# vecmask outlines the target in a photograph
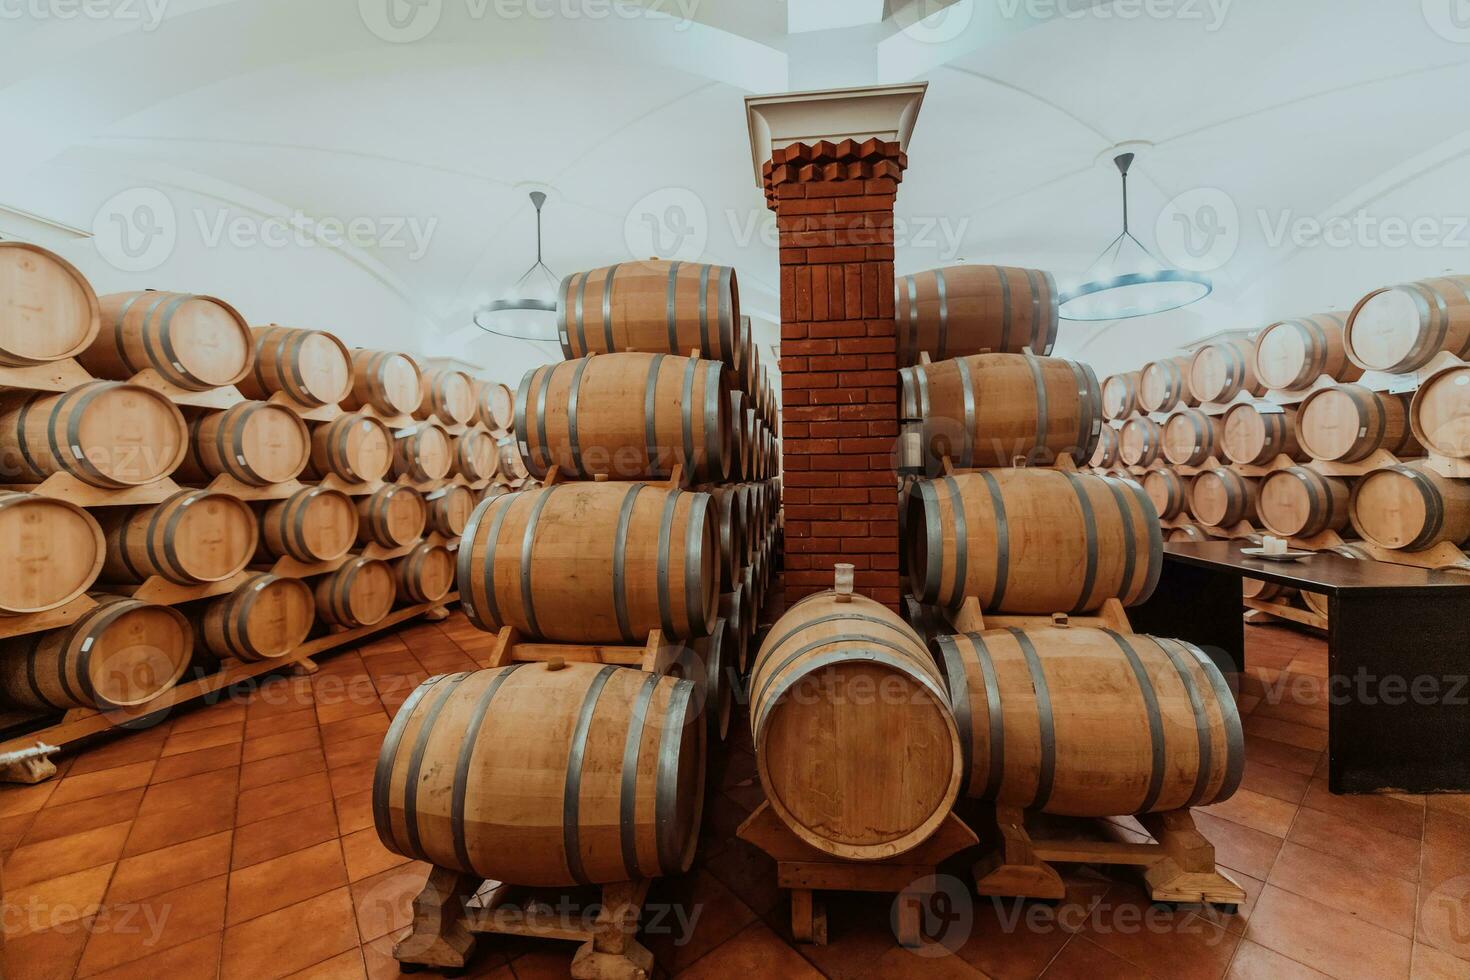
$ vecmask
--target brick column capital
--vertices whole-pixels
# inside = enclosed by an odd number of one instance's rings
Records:
[[[849,184],[855,181],[888,181],[874,186],[875,193],[893,195],[907,165],[907,157],[897,141],[887,141],[871,138],[860,143],[850,139],[835,143],[824,140],[813,143],[794,143],[774,150],[772,158],[762,166],[762,179],[768,207],[782,214],[781,201],[807,197],[796,185],[815,183]],[[893,203],[891,199],[886,202],[872,202],[876,209],[892,211]],[[853,187],[840,188],[843,194],[826,196],[848,196]]]

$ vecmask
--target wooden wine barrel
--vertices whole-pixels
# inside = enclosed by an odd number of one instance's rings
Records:
[[[1374,556],[1360,545],[1353,543],[1344,543],[1324,550],[1354,560],[1375,561]],[[1325,618],[1329,616],[1329,598],[1324,594],[1303,590],[1299,593],[1308,608]]]
[[[691,645],[703,668],[705,690],[704,699],[704,712],[709,720],[710,732],[722,742],[727,738],[733,713],[733,693],[728,671],[739,669],[735,665],[739,640],[737,625],[718,617],[710,635],[693,641]]]
[[[356,412],[368,406],[387,417],[410,415],[418,409],[422,398],[421,372],[416,362],[409,355],[397,352],[356,349],[351,352],[352,381],[347,395],[340,402],[342,409]]]
[[[1245,465],[1266,465],[1282,455],[1295,459],[1305,457],[1297,440],[1297,410],[1293,407],[1278,406],[1268,402],[1234,404],[1223,416],[1222,448],[1225,456],[1234,463]]]
[[[515,396],[513,391],[504,384],[495,382],[475,381],[478,423],[493,432],[502,434],[510,432],[514,423]]]
[[[64,472],[91,486],[114,489],[147,484],[169,475],[181,464],[188,447],[188,430],[181,412],[164,396],[146,388],[113,381],[87,383],[61,394],[11,392],[0,398],[0,453],[4,456],[6,480],[15,483],[39,483],[52,474]]]
[[[484,878],[532,886],[598,884],[679,874],[690,867],[698,840],[703,797],[706,725],[693,706],[695,687],[691,681],[616,667],[584,663],[530,663],[430,678],[411,694],[386,734],[375,774],[372,798],[374,820],[382,845],[393,852]]]
[[[208,601],[200,618],[200,634],[206,648],[218,657],[233,657],[244,662],[260,662],[284,657],[304,643],[315,620],[315,608],[311,587],[301,579],[262,573],[251,576],[228,595]]]
[[[565,360],[573,360],[589,354],[628,351],[656,352],[686,357],[696,349],[704,359],[723,361],[738,377],[747,354],[737,324],[740,319],[738,283],[734,268],[677,261],[651,260],[625,263],[569,275],[562,282],[558,298],[558,329]]]
[[[1139,410],[1138,397],[1138,388],[1140,372],[1135,371],[1111,376],[1102,382],[1101,390],[1102,412],[1104,418],[1110,420],[1124,420]]]
[[[436,602],[448,594],[453,588],[455,579],[455,558],[445,545],[432,542],[424,542],[402,557],[392,562],[397,596],[400,601],[413,604]]]
[[[1142,488],[1132,482],[1049,469],[984,470],[916,484],[908,500],[908,564],[912,595],[921,602],[957,609],[968,595],[977,597],[984,609],[1015,613],[1083,612],[1098,609],[1106,599],[1116,597],[1126,605],[1141,603],[1152,594],[1163,565],[1158,515]]]
[[[751,728],[761,783],[773,810],[799,838],[819,850],[848,860],[871,861],[901,855],[927,840],[950,812],[960,788],[963,772],[960,738],[939,671],[921,639],[900,617],[881,604],[857,594],[845,602],[829,591],[801,599],[772,627],[755,660],[750,681]],[[882,697],[858,697],[857,691],[884,691]]]
[[[1459,545],[1470,539],[1470,483],[1441,476],[1420,464],[1402,464],[1376,470],[1361,478],[1353,489],[1350,502],[1351,521],[1363,539],[1394,550],[1421,551],[1443,542]]]
[[[1282,537],[1307,538],[1327,530],[1340,531],[1348,525],[1350,488],[1348,480],[1323,475],[1308,467],[1296,466],[1267,474],[1260,482],[1257,507],[1260,523],[1272,533]]]
[[[742,391],[732,390],[729,394],[731,439],[730,470],[727,479],[737,481],[749,478],[751,471],[752,445],[745,424],[745,401],[747,397]]]
[[[1434,372],[1422,382],[1411,402],[1410,419],[1413,436],[1426,448],[1441,455],[1459,459],[1470,459],[1470,368],[1465,365],[1453,365]]]
[[[1162,519],[1172,519],[1183,514],[1187,505],[1189,487],[1187,480],[1175,471],[1167,469],[1154,469],[1144,474],[1142,478],[1142,487]]]
[[[1264,394],[1264,388],[1255,375],[1255,345],[1250,339],[1232,338],[1203,346],[1196,351],[1190,360],[1188,371],[1188,384],[1194,400],[1201,403],[1221,403],[1230,401],[1243,391],[1258,396]]]
[[[152,369],[164,380],[184,390],[201,391],[236,383],[249,372],[254,354],[254,342],[248,323],[231,305],[213,297],[151,290],[112,294],[100,298],[100,309],[106,326],[77,360],[94,376],[126,381],[145,369]]]
[[[1210,536],[1200,526],[1192,524],[1183,524],[1168,530],[1166,540],[1170,542],[1202,542],[1211,540]]]
[[[0,241],[0,364],[17,368],[76,356],[88,348],[101,328],[99,300],[88,280],[70,262],[41,246],[15,241]]]
[[[1144,416],[1137,416],[1126,421],[1119,432],[1119,456],[1123,464],[1129,466],[1150,466],[1162,458],[1163,448],[1163,438],[1162,427],[1156,421]]]
[[[471,489],[459,484],[449,484],[427,494],[424,499],[427,510],[427,528],[451,539],[458,539],[464,531],[477,504],[476,495]]]
[[[930,475],[939,473],[942,459],[948,456],[957,467],[968,468],[1010,466],[1018,458],[1047,465],[1066,455],[1082,466],[1091,458],[1101,427],[1101,395],[1090,365],[1056,358],[1009,354],[982,354],[901,369],[901,418],[923,420],[922,435]]]
[[[239,381],[238,387],[249,398],[265,400],[278,393],[299,406],[312,408],[339,403],[350,394],[354,375],[351,354],[337,337],[322,331],[273,326],[253,328],[255,356],[252,371]]]
[[[358,512],[352,498],[336,490],[324,487],[307,487],[284,500],[268,504],[261,517],[261,548],[266,559],[288,557],[309,564],[332,561],[347,553],[356,541],[359,524]]]
[[[984,265],[962,265],[898,278],[895,283],[895,312],[900,367],[918,364],[920,352],[928,352],[935,362],[984,352],[1019,353],[1028,348],[1034,355],[1049,355],[1057,337],[1059,300],[1056,283],[1051,273],[1029,269]]]
[[[318,579],[315,586],[315,602],[318,618],[331,625],[352,628],[374,625],[387,617],[391,611],[396,597],[397,585],[393,569],[387,561],[359,556],[351,558],[337,570]]]
[[[1242,598],[1264,601],[1281,600],[1289,596],[1292,590],[1276,583],[1267,582],[1257,579],[1247,577],[1242,579]]]
[[[499,471],[500,454],[495,436],[483,429],[473,428],[465,431],[454,439],[451,471],[472,483],[478,483],[493,478]]]
[[[729,393],[720,362],[661,354],[617,353],[546,365],[525,374],[516,396],[515,429],[521,454],[533,475],[542,478],[555,466],[566,477],[587,479],[604,474],[618,480],[667,477],[680,459],[695,481],[723,482],[730,473],[732,445]]]
[[[1103,425],[1100,429],[1097,443],[1092,456],[1088,462],[1091,467],[1101,469],[1111,469],[1121,464],[1119,429],[1114,428],[1110,425]]]
[[[192,629],[184,616],[173,608],[114,596],[98,596],[98,605],[69,626],[6,641],[0,659],[0,694],[15,705],[47,712],[83,708],[109,710],[147,704],[173,687],[188,667],[193,649]]]
[[[184,490],[160,504],[125,508],[107,508],[100,512],[108,550],[102,576],[109,582],[139,583],[155,575],[180,586],[222,581],[242,571],[255,553],[259,536],[256,516],[247,504],[230,494],[205,490]]]
[[[721,580],[722,589],[732,588],[742,566],[742,557],[746,551],[744,509],[735,489],[729,486],[708,486],[700,489],[710,494],[719,533]]]
[[[225,411],[212,411],[195,417],[190,424],[190,447],[184,463],[179,468],[179,478],[185,483],[206,483],[218,476],[228,476],[250,486],[267,486],[293,480],[307,467],[311,456],[311,434],[298,414],[289,408],[267,402],[252,401],[240,403]]]
[[[1257,520],[1257,507],[1259,479],[1244,477],[1235,471],[1227,468],[1208,469],[1197,475],[1192,485],[1190,495],[1190,512],[1199,522],[1212,527],[1231,527],[1243,521],[1253,523]]]
[[[721,594],[719,604],[719,618],[723,620],[734,635],[727,639],[726,661],[738,675],[743,675],[748,667],[750,630],[746,618],[747,613],[744,600],[743,581],[738,581],[731,591]],[[743,579],[743,574],[736,579]]]
[[[1162,453],[1167,460],[1175,465],[1199,466],[1220,456],[1224,425],[1221,417],[1208,415],[1196,408],[1176,411],[1164,423],[1161,430]]]
[[[332,421],[314,425],[311,432],[310,462],[307,469],[311,477],[318,480],[333,475],[349,483],[372,483],[382,479],[390,470],[393,464],[395,442],[392,430],[375,416],[360,414],[343,414]]]
[[[1344,336],[1347,356],[1362,369],[1392,373],[1407,373],[1422,367],[1441,351],[1450,351],[1463,360],[1470,356],[1470,276],[1450,276],[1427,279],[1374,290],[1361,299],[1349,315]]]
[[[1302,449],[1314,459],[1338,462],[1356,462],[1365,459],[1380,448],[1400,456],[1417,455],[1419,451],[1408,420],[1408,401],[1405,396],[1376,392],[1359,385],[1351,384],[1315,390],[1298,406],[1297,439]]]
[[[1221,802],[1233,796],[1244,774],[1244,736],[1236,704],[1223,673],[1200,649],[1185,641],[1077,627],[994,630],[937,639],[935,646],[946,677],[962,738],[967,796],[1052,814],[1091,817],[1160,812]]]
[[[667,638],[688,639],[709,634],[716,617],[720,582],[718,527],[709,495],[662,488],[643,483],[567,483],[500,497],[480,504],[467,527],[458,554],[458,585],[465,611],[474,625],[491,633],[508,624],[527,635],[558,642],[589,643],[643,643],[654,628],[662,628]]]
[[[415,415],[422,419],[434,419],[446,425],[468,424],[473,422],[479,410],[474,381],[465,372],[449,369],[426,371],[422,377],[422,398]]]
[[[526,479],[530,474],[519,451],[517,441],[513,438],[507,438],[498,444],[500,452],[498,469],[501,478],[508,482]]]
[[[1138,386],[1138,404],[1142,413],[1169,412],[1181,407],[1195,407],[1198,401],[1190,390],[1187,378],[1192,359],[1186,355],[1154,361],[1144,366],[1140,372]]]
[[[405,546],[421,538],[427,525],[428,511],[423,495],[412,487],[388,483],[370,495],[357,498],[356,505],[359,518],[358,539],[362,545],[374,544],[391,549]]]
[[[25,615],[62,607],[84,593],[100,575],[107,554],[104,534],[92,514],[67,501],[30,494],[0,491],[0,570],[0,616]]]
[[[450,436],[439,424],[425,421],[414,426],[412,432],[395,434],[393,468],[396,476],[406,478],[415,483],[423,483],[441,480],[450,472],[454,462],[454,447]]]
[[[1344,346],[1345,313],[1325,313],[1274,323],[1264,328],[1257,337],[1255,360],[1256,377],[1266,388],[1288,391],[1300,391],[1308,388],[1324,374],[1340,382],[1352,382],[1361,377],[1363,370],[1348,360]]]

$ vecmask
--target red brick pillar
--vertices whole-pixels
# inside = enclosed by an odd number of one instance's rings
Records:
[[[762,170],[768,204],[776,213],[780,240],[782,341],[783,449],[786,571],[783,589],[788,603],[831,586],[833,563],[850,562],[856,567],[856,590],[896,609],[899,604],[897,502],[894,448],[898,434],[896,331],[894,320],[893,209],[906,158],[897,141],[796,143],[776,150]]]

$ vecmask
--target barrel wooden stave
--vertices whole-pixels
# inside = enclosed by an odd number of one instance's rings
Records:
[[[1343,313],[1325,313],[1273,323],[1262,330],[1256,341],[1255,368],[1257,377],[1267,388],[1286,391],[1301,391],[1307,389],[1320,377],[1324,375],[1340,382],[1353,382],[1362,376],[1362,369],[1348,360],[1344,345],[1344,327],[1347,315]]]
[[[946,675],[964,745],[968,796],[1057,815],[1095,817],[1167,811],[1222,802],[1232,796],[1241,781],[1245,763],[1244,738],[1238,711],[1223,674],[1203,652],[1188,642],[1089,628],[1007,629],[940,638],[934,646]]]
[[[640,483],[565,483],[482,501],[467,527],[458,554],[458,587],[465,610],[474,625],[491,632],[509,624],[528,636],[573,643],[642,643],[653,629],[661,627],[667,637],[687,639],[708,634],[716,617],[720,576],[719,538],[710,496]]]
[[[920,637],[899,617],[877,602],[858,595],[842,602],[830,591],[802,599],[774,625],[756,657],[751,676],[751,727],[760,778],[771,807],[800,839],[825,853],[856,861],[880,860],[904,853],[927,840],[951,810],[962,779],[960,739],[939,672]]]
[[[96,377],[124,381],[149,368],[170,384],[189,391],[201,391],[237,383],[251,370],[254,353],[254,341],[248,323],[231,305],[214,297],[150,290],[106,295],[99,299],[104,328],[77,360]]]
[[[356,541],[360,523],[357,507],[352,498],[341,492],[327,487],[306,487],[284,500],[266,505],[261,516],[260,550],[265,561],[287,557],[309,564],[332,561],[346,554]]]
[[[315,584],[314,593],[317,616],[328,624],[348,628],[354,628],[374,625],[387,617],[391,611],[397,594],[397,585],[393,569],[386,561],[361,556],[351,558],[338,569],[319,578]]]
[[[900,366],[919,364],[921,352],[928,352],[935,362],[984,352],[1019,353],[1026,348],[1038,355],[1049,355],[1057,338],[1059,300],[1055,280],[1050,273],[1037,270],[987,265],[961,265],[898,278],[895,282],[895,318]]]
[[[1011,469],[962,474],[917,484],[910,495],[906,520],[909,576],[914,597],[922,603],[958,609],[966,597],[975,596],[984,609],[1013,613],[1088,612],[1114,596],[1127,605],[1142,603],[1151,595],[1163,567],[1159,516],[1140,485],[1126,481],[1049,469]]]
[[[109,582],[137,583],[156,576],[178,585],[193,585],[226,580],[244,569],[256,551],[260,530],[254,513],[248,505],[230,494],[200,489],[181,491],[160,504],[128,508],[112,508],[102,511],[102,525],[108,549],[102,576]]]
[[[247,397],[264,401],[278,394],[291,403],[308,409],[337,404],[350,394],[353,378],[352,355],[341,341],[329,332],[273,326],[252,328],[254,340],[254,365],[237,386]]]
[[[38,495],[0,491],[0,580],[0,616],[16,616],[42,612],[61,607],[82,595],[96,581],[104,566],[107,548],[103,532],[93,514],[69,502]]]
[[[250,486],[267,486],[294,480],[311,461],[311,434],[298,414],[289,408],[267,402],[251,401],[241,403],[223,411],[211,411],[198,416],[191,421],[189,451],[178,472],[181,480],[191,483],[207,483],[217,476],[228,476]]]
[[[1340,531],[1348,525],[1351,487],[1348,480],[1324,475],[1308,467],[1296,466],[1268,473],[1260,482],[1257,509],[1260,523],[1274,534],[1283,537],[1307,538],[1328,531]]]
[[[56,394],[11,392],[0,396],[0,449],[10,483],[40,483],[53,474],[65,472],[90,485],[108,489],[119,489],[153,482],[176,471],[187,450],[188,432],[182,413],[162,395],[147,388],[113,381],[96,381]]]
[[[393,432],[376,417],[363,413],[340,415],[330,422],[320,423],[312,427],[310,455],[307,473],[317,481],[331,475],[353,484],[373,483],[384,478],[393,466],[395,442]]]
[[[278,659],[289,654],[305,641],[315,620],[315,605],[311,587],[301,579],[261,573],[250,577],[227,595],[210,600],[201,614],[199,634],[206,648],[218,657],[233,657],[244,662],[256,662]]]

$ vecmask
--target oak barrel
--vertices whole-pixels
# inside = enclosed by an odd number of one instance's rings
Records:
[[[1099,608],[1106,599],[1116,597],[1127,606],[1143,602],[1152,594],[1163,566],[1158,513],[1138,483],[1050,469],[983,470],[916,484],[910,495],[906,520],[909,576],[914,597],[923,603],[958,608],[969,595],[978,598],[984,609],[1016,613],[1086,612]]]
[[[325,487],[306,487],[284,500],[274,502],[265,507],[261,517],[261,549],[267,559],[287,557],[310,564],[335,560],[348,552],[356,541],[359,524],[358,511],[352,498],[336,490]]]
[[[1186,478],[1172,469],[1151,469],[1142,476],[1142,487],[1162,519],[1172,519],[1184,513],[1187,504],[1189,487]]]
[[[1424,447],[1441,455],[1459,459],[1470,459],[1470,365],[1454,364],[1439,370],[1423,380],[1411,402],[1410,419],[1413,435]]]
[[[452,439],[443,427],[433,421],[422,421],[407,432],[401,431],[395,434],[393,468],[394,474],[418,484],[442,480],[450,471],[454,462],[454,448]]]
[[[708,486],[700,489],[710,494],[715,510],[715,517],[719,531],[721,582],[724,589],[732,588],[743,564],[742,558],[747,552],[745,514],[742,502],[736,488],[729,486]]]
[[[246,663],[277,659],[288,655],[305,641],[315,620],[315,609],[311,587],[301,579],[261,573],[250,577],[228,595],[210,600],[200,618],[200,634],[206,648],[218,657],[233,657]]]
[[[243,570],[255,553],[259,534],[256,516],[248,505],[230,494],[199,489],[181,491],[160,504],[137,507],[108,508],[100,512],[107,545],[107,558],[102,575],[109,582],[139,583],[155,575],[180,586],[222,581]]]
[[[1325,618],[1329,616],[1330,601],[1328,596],[1324,594],[1302,590],[1299,594],[1308,608]],[[1359,544],[1349,543],[1324,550],[1351,559],[1356,560],[1373,561],[1377,559]]]
[[[426,494],[424,500],[426,507],[426,525],[428,529],[450,539],[458,539],[465,529],[477,503],[475,492],[463,485],[452,483]]]
[[[720,577],[719,537],[710,495],[635,483],[566,483],[498,497],[481,503],[470,520],[458,553],[458,588],[466,613],[477,627],[492,632],[509,624],[527,635],[559,642],[642,644],[652,630],[661,627],[666,637],[687,639],[709,634],[717,615]]]
[[[357,498],[356,505],[359,518],[358,539],[361,544],[374,544],[390,549],[403,547],[421,538],[427,525],[428,511],[423,495],[412,487],[396,484],[386,484],[370,495]]]
[[[1258,396],[1265,392],[1255,373],[1255,350],[1253,341],[1243,338],[1233,338],[1202,346],[1190,358],[1188,380],[1191,396],[1200,403],[1221,403],[1231,401],[1238,393],[1245,392]]]
[[[739,677],[738,659],[741,642],[739,625],[719,616],[710,635],[693,641],[692,647],[702,666],[705,689],[704,710],[708,718],[711,733],[722,742],[728,737],[734,701],[730,674]]]
[[[190,422],[190,445],[188,453],[178,472],[181,481],[205,483],[218,476],[227,476],[249,486],[267,486],[293,480],[307,467],[311,456],[311,434],[298,414],[289,408],[268,402],[247,401],[224,411],[210,411],[196,417]]]
[[[18,368],[79,355],[93,342],[101,327],[99,299],[88,281],[70,262],[41,246],[15,241],[0,241],[0,364]]]
[[[151,483],[172,473],[182,461],[188,448],[188,431],[182,414],[166,397],[147,388],[113,381],[96,381],[59,394],[13,392],[0,397],[0,450],[8,483],[39,483],[52,474],[66,472],[85,484],[114,489]]]
[[[1243,521],[1252,523],[1256,522],[1259,479],[1244,477],[1232,469],[1216,468],[1203,471],[1195,477],[1190,493],[1190,513],[1201,523],[1214,527],[1231,527]]]
[[[1089,465],[1098,469],[1111,469],[1119,465],[1121,460],[1119,430],[1109,425],[1103,425],[1100,429],[1097,443],[1092,456],[1089,461]]]
[[[1350,313],[1345,330],[1345,343],[1348,357],[1362,369],[1391,373],[1408,373],[1424,366],[1440,351],[1450,351],[1463,360],[1470,356],[1470,276],[1448,276],[1422,280],[1374,290],[1361,299]]]
[[[495,436],[481,428],[470,428],[454,439],[453,446],[452,471],[471,483],[478,483],[493,478],[499,471],[500,453]]]
[[[1267,474],[1260,482],[1257,507],[1260,523],[1272,533],[1282,537],[1306,538],[1328,530],[1339,531],[1347,526],[1349,518],[1350,483],[1345,479],[1323,475],[1310,467],[1294,466]]]
[[[960,468],[1009,466],[1018,458],[1047,466],[1068,455],[1079,465],[1087,465],[1101,429],[1101,396],[1093,369],[1084,363],[1027,354],[980,354],[901,369],[901,418],[923,420],[922,433],[929,474],[936,475],[945,456]]]
[[[184,390],[201,391],[236,383],[250,370],[254,354],[253,338],[246,320],[228,303],[213,297],[151,290],[112,294],[99,299],[104,327],[77,360],[94,376],[124,381],[146,369],[152,369],[164,380]]]
[[[989,265],[961,265],[897,278],[895,282],[895,317],[900,367],[918,364],[920,352],[928,352],[935,362],[989,351],[997,353],[1019,353],[1025,348],[1038,355],[1050,355],[1058,330],[1058,291],[1052,273],[1037,270]]]
[[[0,580],[0,616],[15,616],[45,611],[63,606],[82,595],[100,575],[107,554],[104,535],[93,515],[70,502],[37,495],[0,491]]]
[[[528,663],[429,678],[408,697],[385,737],[375,773],[372,797],[374,822],[383,846],[395,853],[489,879],[530,886],[596,884],[679,874],[690,867],[698,839],[703,796],[706,726],[693,707],[693,682],[609,665]]]
[[[407,554],[393,562],[397,596],[400,601],[413,604],[435,602],[443,598],[453,589],[455,577],[455,560],[451,551],[442,544],[427,541],[420,544]]]
[[[1138,386],[1138,401],[1140,410],[1144,413],[1173,411],[1176,407],[1192,407],[1198,404],[1188,385],[1188,374],[1192,359],[1188,355],[1157,360],[1145,365],[1140,372]]]
[[[1443,542],[1458,545],[1470,540],[1470,483],[1441,476],[1418,462],[1381,468],[1362,477],[1354,487],[1350,502],[1351,520],[1361,537],[1372,543],[1395,550],[1420,551]]]
[[[1245,465],[1266,465],[1283,455],[1295,459],[1305,457],[1297,439],[1297,409],[1264,402],[1234,404],[1223,416],[1223,430],[1221,443],[1225,456],[1234,463]]]
[[[959,792],[963,773],[960,738],[940,673],[921,638],[899,616],[881,604],[858,594],[843,600],[830,591],[801,599],[772,627],[755,660],[750,679],[751,728],[760,780],[773,810],[801,840],[821,851],[847,860],[874,861],[902,854],[924,842],[948,815]]]
[[[1119,432],[1119,457],[1126,466],[1149,466],[1161,459],[1163,454],[1163,436],[1162,427],[1152,419],[1145,416],[1140,416],[1127,419]]]
[[[747,350],[737,327],[740,311],[737,275],[732,267],[674,261],[650,260],[630,262],[573,274],[562,280],[558,297],[558,330],[564,356],[568,361],[593,353],[628,351],[656,352],[686,357],[696,349],[704,359],[722,361],[739,376]]]
[[[392,469],[395,443],[393,432],[377,417],[363,413],[341,415],[329,422],[315,424],[311,431],[310,461],[307,470],[312,477],[319,480],[331,475],[349,483],[372,483],[382,479]]]
[[[695,480],[723,482],[730,473],[733,446],[728,393],[721,362],[662,354],[618,353],[541,366],[526,373],[517,391],[514,428],[522,454],[532,474],[543,478],[554,466],[566,477],[585,479],[604,474],[616,479],[666,477],[680,460]]]
[[[475,386],[477,405],[477,422],[493,432],[504,433],[511,431],[514,421],[514,392],[506,385],[498,382],[476,381]]]
[[[337,337],[322,331],[272,326],[253,328],[254,363],[251,371],[239,382],[238,387],[249,398],[265,400],[278,393],[296,405],[308,408],[337,404],[350,393],[353,379],[353,366],[350,352]]]
[[[82,708],[106,710],[147,704],[173,687],[188,667],[193,649],[192,629],[184,616],[173,608],[114,596],[97,596],[98,605],[69,626],[6,641],[0,659],[0,694],[16,705],[48,712]]]
[[[340,401],[341,407],[348,411],[357,411],[369,406],[384,416],[392,418],[411,414],[418,409],[422,396],[421,372],[416,362],[409,355],[397,352],[357,349],[351,352],[352,379],[349,391]]]
[[[1340,382],[1353,382],[1362,376],[1362,369],[1348,360],[1344,345],[1344,329],[1346,314],[1333,312],[1276,322],[1264,328],[1257,337],[1255,361],[1256,376],[1267,388],[1288,391],[1300,391],[1308,388],[1320,377],[1325,375]]]
[[[1242,597],[1261,601],[1284,600],[1290,596],[1293,590],[1279,584],[1267,582],[1257,579],[1246,577],[1242,579]]]
[[[1139,410],[1138,397],[1138,387],[1140,372],[1135,371],[1111,376],[1102,382],[1101,389],[1102,408],[1103,418],[1110,420],[1123,420]]]
[[[1198,466],[1221,455],[1224,424],[1220,417],[1208,415],[1196,408],[1186,408],[1174,412],[1164,423],[1161,430],[1162,453],[1167,460],[1175,465]]]
[[[1190,524],[1182,524],[1168,530],[1166,540],[1170,542],[1202,542],[1212,540],[1200,525]]]
[[[1223,802],[1235,793],[1243,775],[1245,760],[1243,730],[1233,696],[1222,672],[1200,649],[1185,641],[1077,627],[995,630],[937,639],[935,647],[947,678],[963,746],[967,796],[1052,814],[1093,817],[1159,812]]]
[[[1417,455],[1419,451],[1408,419],[1409,403],[1406,396],[1374,391],[1361,385],[1347,384],[1315,390],[1299,404],[1297,419],[1297,438],[1301,448],[1314,459],[1346,463],[1361,461],[1380,449],[1399,455]]]
[[[318,579],[314,589],[317,615],[324,623],[349,628],[374,625],[387,617],[391,611],[397,594],[397,583],[392,566],[387,561],[366,557],[352,557],[337,570]]]
[[[451,369],[438,369],[425,372],[422,377],[422,398],[415,415],[422,419],[433,419],[450,426],[472,423],[478,412],[478,404],[473,380],[464,372]]]

